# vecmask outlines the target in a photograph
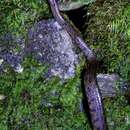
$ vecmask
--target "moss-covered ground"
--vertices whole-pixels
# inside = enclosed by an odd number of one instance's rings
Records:
[[[0,75],[0,94],[4,94],[6,96],[6,100],[0,101],[0,130],[91,130],[89,122],[89,119],[83,111],[81,111],[81,105],[82,95],[80,74],[82,70],[82,66],[77,68],[77,73],[75,77],[71,79],[64,83],[61,83],[57,77],[52,79],[48,81],[42,77],[43,73],[46,72],[47,68],[41,64],[38,63],[34,60],[29,57],[25,59],[23,64],[24,70],[22,74],[15,73],[10,67],[8,72],[4,74]],[[98,1],[94,4],[90,5],[88,10],[90,14],[90,18],[89,22],[86,22],[87,27],[84,34],[83,33],[85,39],[97,54],[99,60],[102,64],[102,68],[103,68],[101,72],[106,73],[117,73],[126,81],[130,81],[130,66],[129,68],[130,60],[130,5],[127,1],[123,0],[105,0],[105,2]],[[0,0],[0,10],[2,19],[0,21],[1,26],[0,29],[0,33],[13,32],[14,34],[18,34],[22,33],[26,34],[26,29],[25,24],[31,26],[35,22],[41,19],[46,19],[52,16],[50,11],[46,2],[34,0],[20,0],[22,1],[16,0],[8,1]],[[127,101],[124,96],[119,94],[117,97],[110,99],[105,99],[104,102],[105,112],[109,130],[130,130],[130,107]]]

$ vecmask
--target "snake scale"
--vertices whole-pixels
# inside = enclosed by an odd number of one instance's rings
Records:
[[[88,101],[91,118],[93,127],[94,130],[107,130],[107,126],[106,125],[104,113],[102,100],[99,89],[97,82],[96,76],[97,64],[97,59],[95,54],[87,45],[84,41],[82,37],[77,31],[74,27],[73,27],[66,21],[64,19],[60,13],[58,5],[56,0],[48,0],[52,13],[56,21],[68,32],[71,37],[75,42],[75,43],[81,50],[85,56],[87,61],[88,61],[88,66],[84,75],[84,83],[86,96]]]

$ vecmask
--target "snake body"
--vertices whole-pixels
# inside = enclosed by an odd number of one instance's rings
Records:
[[[93,128],[95,130],[105,130],[107,129],[106,126],[104,113],[103,108],[102,100],[98,86],[96,79],[96,74],[97,62],[96,55],[94,53],[87,45],[84,41],[82,37],[77,32],[74,27],[73,27],[67,22],[64,19],[60,13],[57,2],[56,0],[48,0],[49,3],[51,8],[52,13],[55,19],[68,33],[75,42],[75,43],[81,50],[86,57],[87,61],[88,61],[88,65],[87,70],[85,73],[84,78],[84,82],[85,90],[89,106]]]
[[[89,65],[86,72],[85,71],[84,79],[85,89],[88,102],[91,116],[92,123],[94,130],[104,130],[108,129],[106,127],[104,113],[102,104],[102,100],[98,86],[96,79],[96,72],[94,72],[96,67],[94,64],[89,64]]]

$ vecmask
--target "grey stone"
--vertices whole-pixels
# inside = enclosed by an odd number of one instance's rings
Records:
[[[99,87],[99,88],[101,92],[101,94],[103,98],[108,97],[113,97],[117,95],[119,87],[119,84],[118,84],[120,80],[120,77],[116,74],[98,74],[97,76],[97,80]]]
[[[56,0],[58,1],[59,9],[62,11],[67,11],[77,9],[85,5],[87,5],[93,2],[95,2],[95,0],[74,0],[76,1],[72,0]]]
[[[29,35],[28,37],[29,41],[28,50],[32,50],[31,51],[39,61],[44,64],[45,63],[49,65],[49,70],[48,72],[50,77],[53,76],[57,76],[64,80],[64,79],[68,79],[74,77],[75,73],[75,69],[78,64],[79,64],[79,54],[76,53],[74,43],[73,45],[72,40],[68,33],[54,20],[42,20],[34,25],[29,31]]]

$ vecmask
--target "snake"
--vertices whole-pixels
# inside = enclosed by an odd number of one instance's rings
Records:
[[[97,60],[96,55],[85,42],[79,32],[67,21],[65,19],[61,14],[59,8],[57,0],[48,0],[48,2],[54,18],[59,24],[64,29],[65,29],[74,41],[74,44],[81,50],[85,57],[87,62],[87,65],[86,70],[83,77],[84,77],[84,79],[85,95],[86,95],[89,107],[90,114],[91,118],[92,125],[94,130],[107,130],[106,120],[105,119],[103,103],[101,95],[97,81],[96,75],[97,71]]]

